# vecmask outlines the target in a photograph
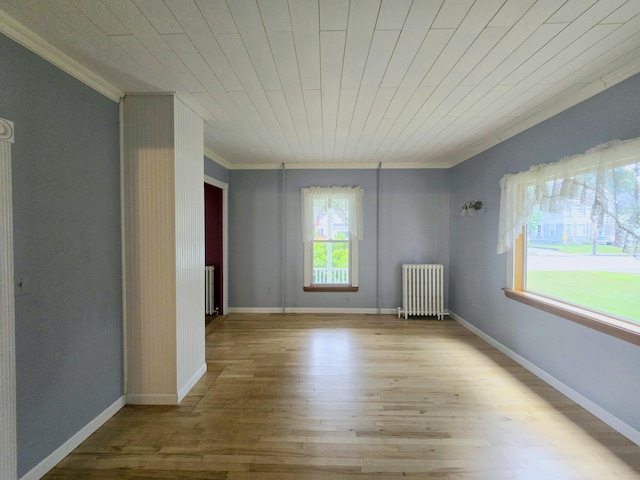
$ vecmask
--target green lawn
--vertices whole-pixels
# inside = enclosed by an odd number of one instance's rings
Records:
[[[529,271],[527,275],[527,290],[563,299],[570,302],[640,322],[640,274],[603,272],[595,271]]]
[[[568,253],[583,254],[588,254],[592,253],[592,244],[578,244],[556,245],[542,244],[528,243],[528,247],[550,249]],[[606,245],[597,245],[597,254],[619,254],[623,253],[621,247]]]

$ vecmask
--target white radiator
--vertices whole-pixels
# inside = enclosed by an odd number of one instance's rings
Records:
[[[398,308],[398,319],[403,313],[406,320],[410,316],[436,316],[440,320],[444,318],[444,298],[443,265],[439,264],[402,264],[402,300],[403,306]]]
[[[205,266],[205,315],[211,315],[215,313],[214,294],[214,278],[215,266]]]

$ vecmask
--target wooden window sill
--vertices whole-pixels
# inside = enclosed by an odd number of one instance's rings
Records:
[[[640,345],[640,324],[637,325],[628,321],[569,304],[540,295],[525,291],[515,290],[505,288],[504,291],[507,297],[530,306],[561,317],[590,328],[610,335],[636,345]]]
[[[303,289],[306,292],[357,292],[359,287],[347,286],[304,286]]]

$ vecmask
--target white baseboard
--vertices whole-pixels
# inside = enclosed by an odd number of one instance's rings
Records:
[[[127,404],[136,405],[176,405],[180,403],[198,381],[207,371],[207,366],[205,362],[186,384],[181,389],[177,394],[154,394],[150,393],[134,394],[127,394],[126,397]]]
[[[379,314],[390,315],[397,315],[397,309],[393,308],[384,308],[379,310],[376,308],[338,308],[316,307],[285,307],[284,313],[311,314],[360,314],[375,315]],[[264,314],[283,313],[282,307],[271,308],[251,307],[233,307],[227,309],[228,313],[241,313]]]
[[[280,307],[227,307],[227,313],[240,313],[263,314],[274,314],[283,313],[283,309]]]
[[[207,365],[205,362],[200,368],[185,385],[178,393],[177,401],[180,403],[193,387],[202,376],[206,373],[207,369]]]
[[[315,307],[287,307],[285,310],[286,313],[307,314],[359,314],[374,315],[378,314],[378,308],[337,308]]]
[[[126,394],[126,403],[130,405],[178,405],[178,394]]]
[[[613,415],[592,401],[582,395],[534,364],[510,349],[471,324],[455,313],[449,312],[450,316],[475,334],[519,364],[560,392],[620,433],[636,444],[640,446],[640,432]]]
[[[122,408],[126,403],[126,397],[122,396],[74,435],[62,445],[22,477],[21,480],[37,480],[41,478],[77,447]]]

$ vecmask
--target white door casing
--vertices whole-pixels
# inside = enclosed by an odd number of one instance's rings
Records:
[[[223,219],[222,223],[223,237],[223,265],[221,274],[222,278],[223,291],[223,295],[221,299],[221,311],[227,313],[228,313],[228,279],[227,281],[228,250],[228,183],[223,182],[204,174],[204,182],[215,187],[222,189],[222,213]]]
[[[17,441],[16,418],[16,382],[15,359],[15,317],[14,292],[13,223],[12,190],[11,173],[11,145],[14,141],[14,127],[12,122],[0,117],[0,381],[0,478],[10,480],[17,478]]]

